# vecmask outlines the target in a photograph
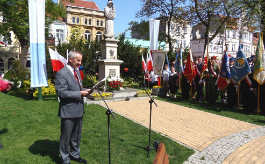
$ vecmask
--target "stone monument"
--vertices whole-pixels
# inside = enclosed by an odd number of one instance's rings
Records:
[[[101,51],[102,53],[101,60],[97,61],[99,62],[99,80],[106,78],[109,76],[117,78],[120,78],[120,65],[124,62],[122,61],[117,59],[117,49],[118,45],[116,44],[120,41],[114,38],[114,23],[113,21],[116,15],[115,12],[116,12],[112,0],[108,0],[107,6],[104,9],[104,13],[106,21],[105,24],[105,30],[104,39],[101,43]]]

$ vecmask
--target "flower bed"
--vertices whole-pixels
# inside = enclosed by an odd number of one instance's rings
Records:
[[[106,79],[107,81],[106,85],[107,83],[107,89],[110,90],[120,90],[120,89],[123,85],[124,84],[124,80],[120,78],[109,77]]]
[[[95,101],[101,100],[101,97],[99,93],[93,93],[93,95],[89,95],[88,98]],[[101,94],[105,100],[106,100],[112,99],[113,94],[110,92],[105,92],[101,93]]]

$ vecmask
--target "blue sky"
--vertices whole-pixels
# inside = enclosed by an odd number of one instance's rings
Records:
[[[129,28],[129,22],[132,21],[140,21],[140,18],[135,18],[136,12],[140,10],[141,6],[140,0],[112,0],[116,10],[116,17],[114,20],[114,32],[117,36],[118,34],[116,33],[120,33],[125,32],[126,29]],[[108,1],[109,0],[94,0],[94,1],[100,9],[100,10],[104,10],[104,7],[107,5]],[[130,32],[129,30],[126,34],[126,37],[130,37]]]
[[[114,20],[114,32],[116,36],[120,33],[126,32],[124,31],[129,28],[129,22],[134,21],[138,21],[142,20],[139,18],[135,18],[136,12],[140,10],[141,6],[140,0],[112,0],[116,10],[116,17]],[[107,5],[108,1],[109,0],[94,0],[94,1],[100,9],[100,10],[104,10],[104,7]],[[130,37],[130,32],[129,30],[126,34],[126,37]],[[57,0],[52,0],[55,2],[57,2]]]

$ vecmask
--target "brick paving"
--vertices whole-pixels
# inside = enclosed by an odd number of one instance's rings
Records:
[[[190,108],[181,106],[174,104],[157,100],[155,100],[158,105],[157,108],[153,103],[152,110],[152,130],[156,131],[165,135],[195,150],[196,153],[189,158],[190,159],[184,163],[221,163],[226,164],[231,163],[261,163],[265,164],[264,154],[265,154],[264,148],[265,134],[265,127],[260,126],[213,114]],[[141,99],[126,101],[118,101],[108,102],[109,107],[115,112],[148,128],[149,126],[149,117],[150,113],[149,98]],[[101,102],[100,105],[105,106]]]

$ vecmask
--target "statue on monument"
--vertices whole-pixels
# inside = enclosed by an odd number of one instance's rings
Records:
[[[104,9],[105,17],[106,21],[105,26],[105,35],[104,33],[105,39],[114,39],[114,35],[115,37],[113,30],[114,32],[114,25],[113,21],[116,16],[115,6],[113,4],[112,0],[108,0],[107,6]]]

